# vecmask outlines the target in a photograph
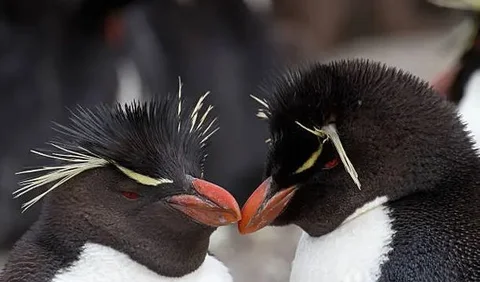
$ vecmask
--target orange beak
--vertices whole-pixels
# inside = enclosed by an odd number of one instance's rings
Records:
[[[283,189],[275,194],[271,195],[271,177],[269,177],[259,186],[249,198],[242,209],[242,218],[238,224],[238,229],[241,234],[246,234],[254,232],[266,226],[275,220],[278,216],[285,208],[292,198],[296,191],[296,187],[294,186],[284,189]]]
[[[197,193],[197,195],[192,195],[184,194],[172,196],[168,201],[171,206],[185,214],[197,222],[210,226],[216,227],[238,222],[242,216],[238,204],[232,195],[224,189],[214,184],[201,179],[194,178],[192,181],[192,187]]]

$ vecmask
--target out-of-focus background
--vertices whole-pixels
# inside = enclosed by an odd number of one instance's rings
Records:
[[[119,1],[110,7],[114,1],[77,0],[0,0],[0,166],[0,267],[12,245],[36,218],[39,206],[22,215],[19,210],[22,199],[12,200],[11,192],[18,188],[16,173],[26,167],[44,164],[44,160],[29,154],[29,149],[43,146],[53,135],[50,121],[68,122],[67,107],[143,99],[176,91],[179,75],[184,83],[184,95],[193,100],[208,90],[212,91],[211,100],[219,117],[221,130],[213,139],[205,177],[229,189],[241,205],[261,181],[265,150],[266,126],[255,118],[257,105],[249,97],[264,77],[279,68],[308,60],[328,61],[339,58],[367,57],[398,66],[429,81],[459,57],[465,40],[456,30],[467,17],[467,12],[436,7],[425,0],[146,0]],[[212,239],[211,250],[230,267],[236,281],[287,281],[299,231],[294,227],[268,228],[249,236],[238,236],[235,226],[218,229]]]

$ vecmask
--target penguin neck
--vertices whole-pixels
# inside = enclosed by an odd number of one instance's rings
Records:
[[[167,277],[180,277],[188,274],[196,270],[203,264],[208,251],[209,238],[213,230],[207,229],[201,229],[196,233],[174,234],[170,232],[157,232],[151,236],[144,234],[141,238],[133,236],[126,237],[125,234],[112,234],[92,225],[84,218],[80,218],[75,215],[62,215],[62,222],[58,222],[57,217],[44,210],[37,223],[37,242],[54,249],[53,254],[61,256],[65,254],[75,253],[78,261],[82,252],[88,244],[93,244],[105,246],[127,256],[133,261],[160,275]],[[75,224],[64,224],[65,219]],[[92,259],[95,254],[86,257]]]
[[[119,282],[139,281],[146,282],[171,282],[175,281],[180,282],[228,282],[232,280],[227,268],[221,262],[206,254],[202,265],[190,273],[176,277],[167,276],[159,274],[133,260],[127,255],[112,248],[103,245],[92,243],[86,243],[82,250],[78,260],[73,263],[68,267],[57,273],[52,282],[79,282],[83,281],[100,282],[114,281]]]
[[[291,282],[301,282],[328,281],[334,282],[345,281],[376,281],[380,277],[381,267],[388,259],[388,255],[392,248],[391,244],[395,232],[392,227],[393,220],[390,216],[390,209],[383,204],[387,201],[387,197],[379,197],[359,208],[352,214],[337,228],[332,232],[319,237],[313,237],[306,233],[302,235],[297,246],[295,257],[293,261],[290,279]]]

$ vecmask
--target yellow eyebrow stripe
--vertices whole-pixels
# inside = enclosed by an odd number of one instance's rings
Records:
[[[312,167],[318,159],[323,149],[323,142],[320,142],[320,145],[318,149],[314,152],[312,154],[303,164],[303,165],[296,170],[295,173],[296,174],[300,173]]]
[[[141,184],[149,186],[156,186],[162,184],[173,183],[173,180],[163,178],[157,179],[137,173],[127,168],[123,167],[119,165],[116,165],[117,168],[128,177],[132,179]]]

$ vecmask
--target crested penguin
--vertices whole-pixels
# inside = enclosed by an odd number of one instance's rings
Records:
[[[480,107],[480,6],[478,1],[472,0],[457,1],[451,0],[450,1],[430,0],[433,4],[452,9],[458,9],[468,11],[469,15],[469,19],[464,29],[467,39],[466,46],[457,62],[452,65],[432,82],[433,88],[448,100],[456,104],[462,117],[467,124],[468,129],[474,137],[478,148],[478,143],[480,139],[480,116],[477,111]]]
[[[405,72],[379,63],[363,60],[346,60],[323,64],[314,64],[290,71],[263,89],[269,94],[264,97],[253,97],[263,106],[257,115],[268,121],[270,134],[264,181],[249,198],[242,209],[242,218],[238,224],[239,231],[244,234],[253,232],[269,224],[276,226],[295,224],[303,230],[292,265],[290,282],[339,281],[360,282],[413,281],[480,281],[480,174],[480,160],[454,106],[437,95],[428,84]]]
[[[233,196],[222,188],[203,179],[203,168],[206,158],[206,148],[210,137],[217,131],[216,118],[211,117],[212,106],[205,106],[204,101],[209,92],[201,96],[196,105],[186,105],[187,101],[182,102],[180,85],[177,99],[173,96],[165,95],[148,102],[134,102],[130,104],[89,108],[80,107],[73,112],[70,126],[56,125],[61,137],[52,142],[50,151],[31,150],[35,154],[60,161],[58,165],[23,171],[22,174],[40,174],[22,181],[22,187],[14,193],[16,197],[35,191],[42,187],[47,188],[23,205],[24,211],[44,198],[40,218],[15,245],[4,270],[0,275],[0,282],[24,281],[29,282],[73,282],[77,281],[102,282],[110,281],[121,282],[141,281],[146,282],[179,281],[228,282],[232,280],[227,268],[213,256],[208,253],[209,237],[217,227],[237,222],[240,216],[240,210]]]

